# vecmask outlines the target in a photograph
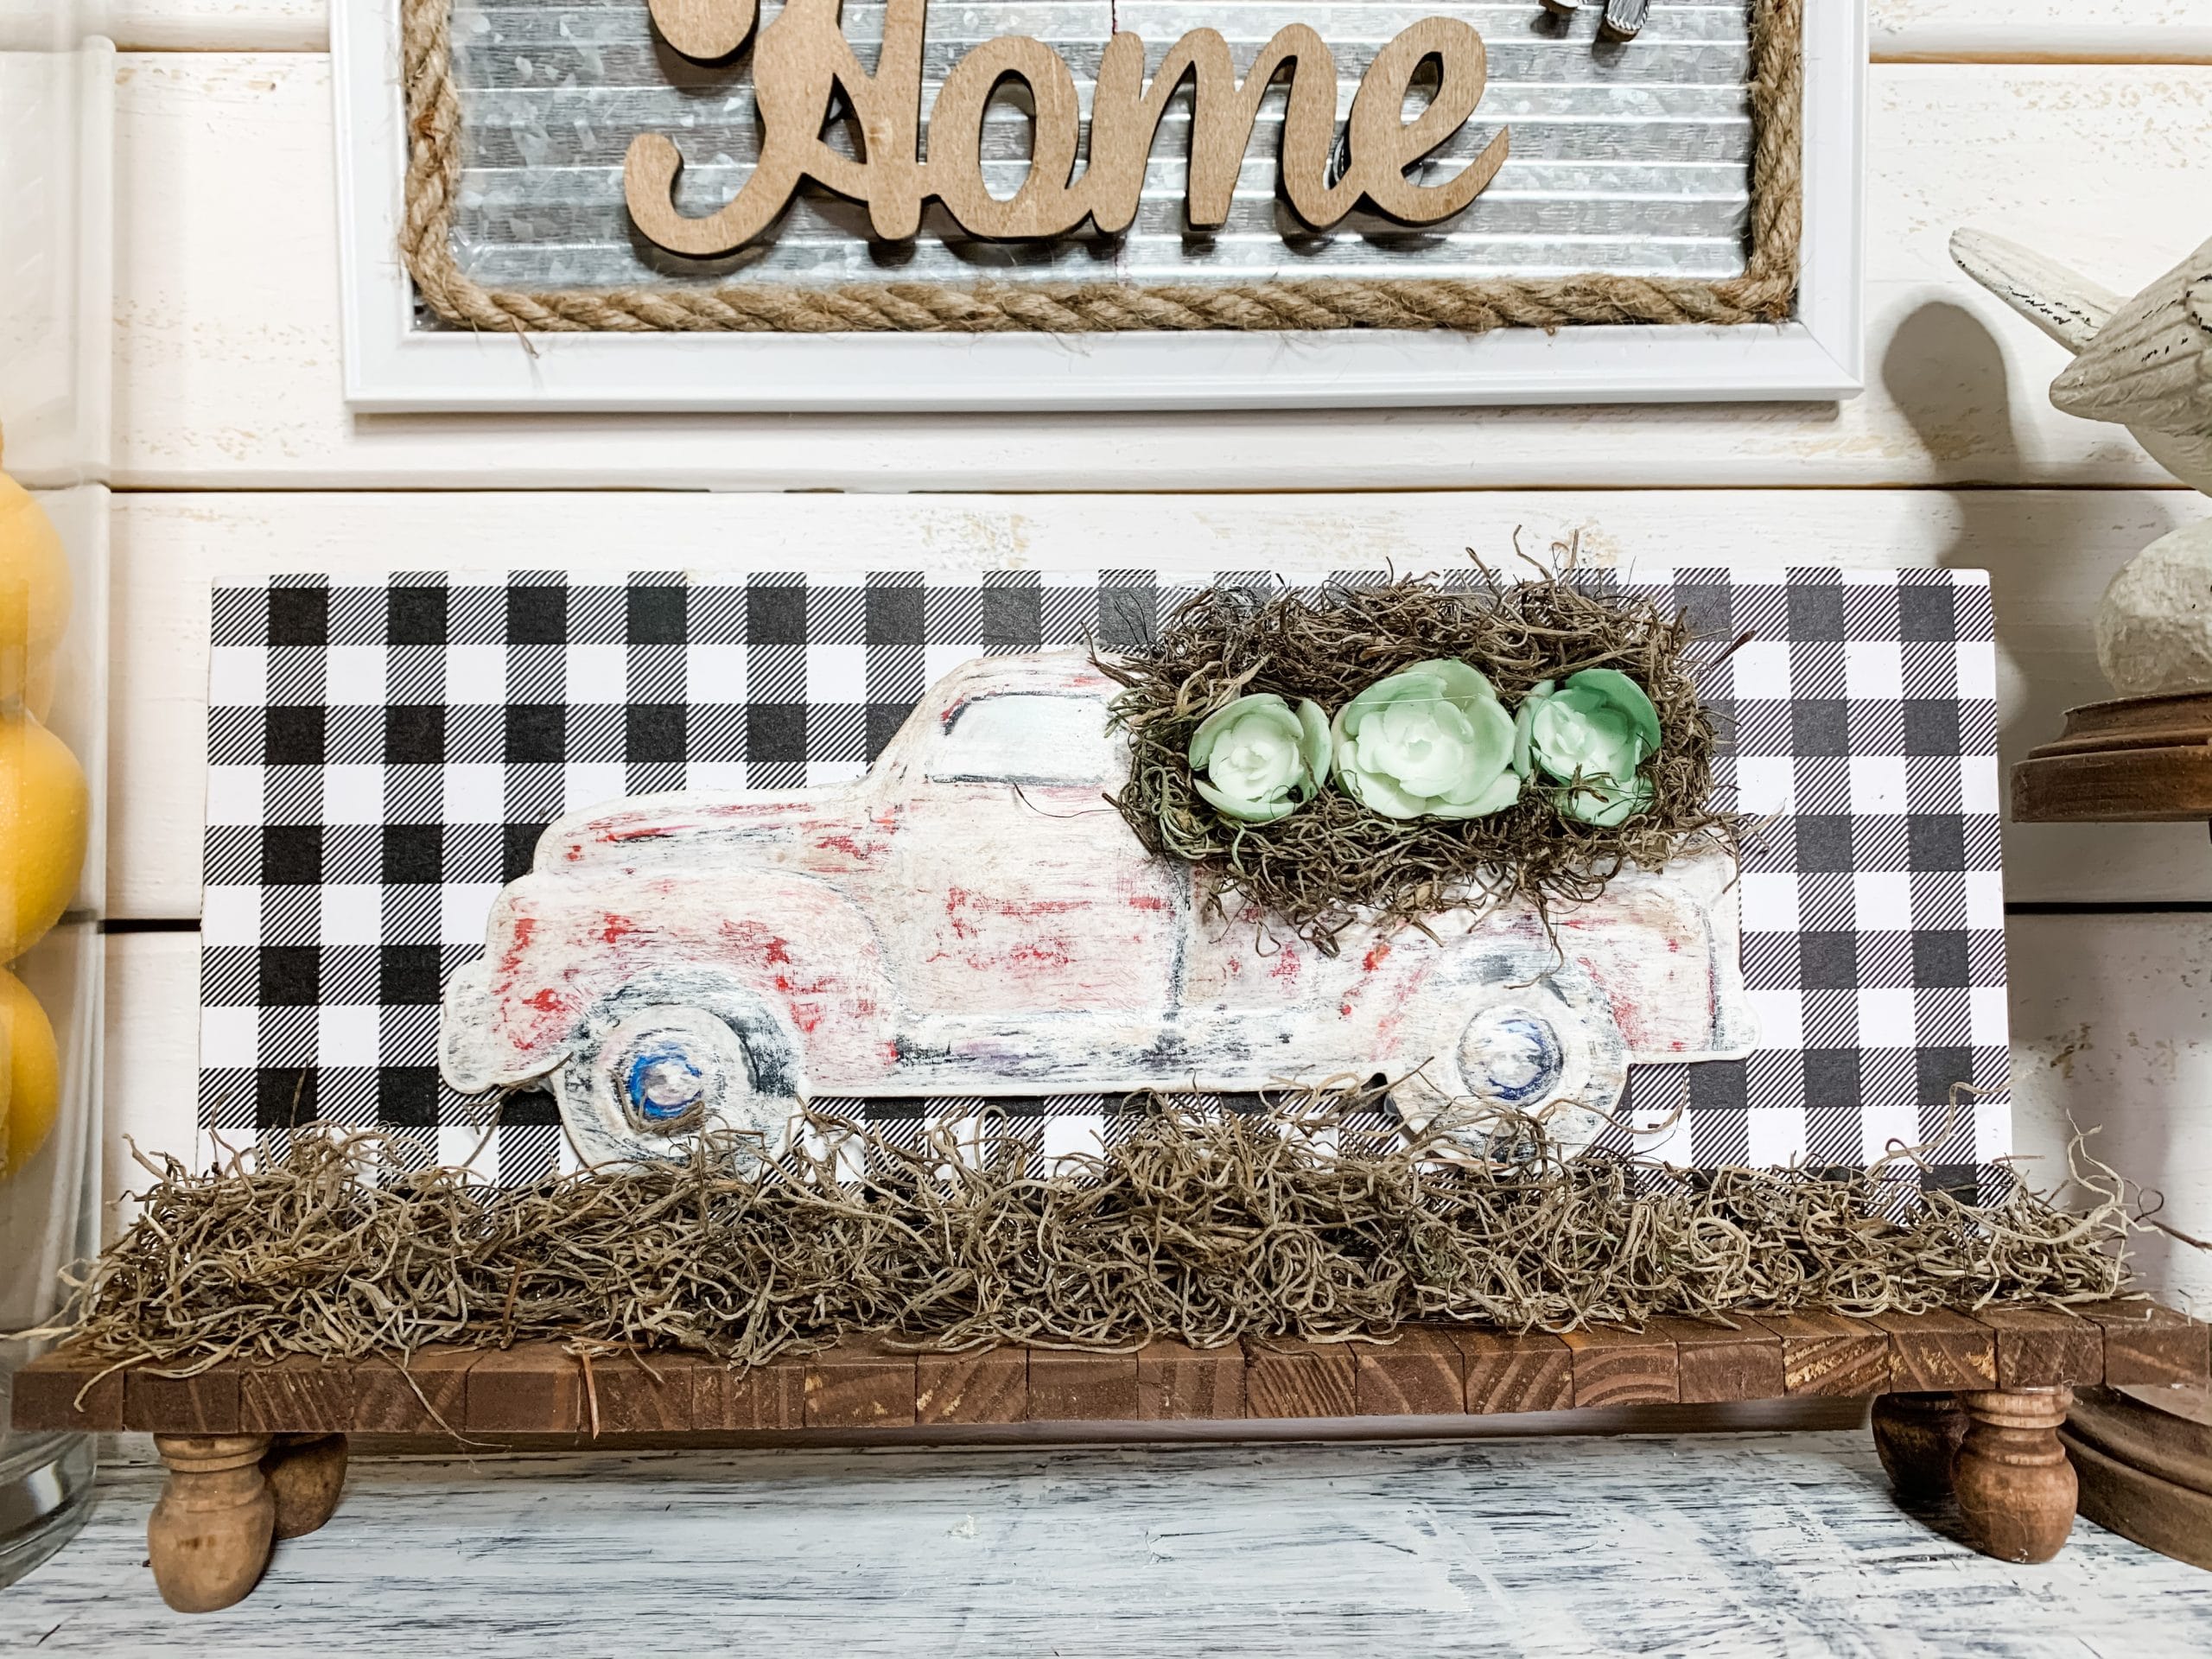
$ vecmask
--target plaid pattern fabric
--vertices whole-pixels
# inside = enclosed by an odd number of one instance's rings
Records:
[[[471,1158],[504,1183],[541,1180],[571,1161],[550,1096],[515,1096],[499,1111],[444,1090],[435,1062],[443,979],[483,950],[487,910],[503,883],[527,871],[542,827],[562,812],[651,790],[787,789],[857,777],[938,676],[976,654],[1145,640],[1197,581],[1138,571],[811,577],[798,574],[258,578],[219,585],[213,598],[200,1125],[224,1145],[271,1141],[310,1118],[385,1129],[401,1164]],[[1700,683],[1733,741],[1717,766],[1721,795],[1761,819],[1743,861],[1744,966],[1762,1045],[1747,1061],[1635,1068],[1623,1120],[1601,1145],[1637,1146],[1680,1164],[1851,1165],[1941,1137],[1936,1179],[1964,1185],[2009,1149],[1993,649],[1987,583],[1979,572],[1681,571],[1590,576],[1685,606],[1705,637]],[[995,1102],[1052,1154],[1113,1135],[1104,1101]],[[981,1102],[851,1103],[897,1140],[918,1140],[927,1117],[976,1117]],[[1268,574],[1228,572],[1217,581],[1273,582]],[[1978,1092],[1954,1112],[1952,1084]]]

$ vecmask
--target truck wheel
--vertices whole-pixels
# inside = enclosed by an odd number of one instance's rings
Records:
[[[602,1003],[560,1073],[560,1103],[565,1125],[583,1159],[591,1165],[635,1165],[682,1160],[702,1130],[737,1131],[747,1165],[778,1154],[787,1146],[800,1092],[796,1039],[759,1000],[741,991],[689,987],[682,1001],[666,994],[675,988],[632,987]]]
[[[1499,1119],[1504,1111],[1540,1120],[1553,1154],[1570,1158],[1587,1147],[1618,1107],[1628,1077],[1628,1046],[1606,998],[1583,969],[1543,951],[1514,951],[1484,963],[1481,975],[1433,992],[1399,1048],[1408,1065],[1421,1067],[1392,1090],[1402,1117],[1417,1128],[1441,1118],[1451,1139],[1488,1159],[1523,1162],[1535,1153],[1526,1133]]]

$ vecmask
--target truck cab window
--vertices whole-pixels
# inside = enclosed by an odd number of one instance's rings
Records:
[[[1103,702],[1095,696],[1005,692],[975,698],[958,708],[926,762],[925,776],[933,782],[1026,784],[1039,786],[1102,786],[1110,776],[1112,756]]]

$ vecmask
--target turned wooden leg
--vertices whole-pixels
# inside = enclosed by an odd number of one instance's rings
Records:
[[[259,1465],[275,1504],[274,1538],[282,1541],[314,1532],[327,1523],[342,1493],[347,1466],[347,1440],[343,1434],[278,1436]]]
[[[1951,1491],[1954,1458],[1967,1428],[1967,1416],[1953,1393],[1892,1393],[1878,1397],[1872,1413],[1872,1436],[1882,1464],[1898,1495],[1911,1500],[1941,1497]]]
[[[2060,1387],[2025,1391],[1962,1393],[1958,1397],[1969,1421],[1954,1465],[1954,1489],[1972,1541],[1984,1554],[2014,1562],[2041,1562],[2054,1557],[2069,1536],[2076,1505],[2076,1478],[2056,1435],[2071,1404],[2071,1389]]]
[[[180,1437],[156,1436],[155,1446],[169,1475],[148,1524],[149,1558],[161,1595],[170,1607],[181,1612],[211,1611],[236,1603],[251,1590],[267,1565],[276,1509],[259,1465],[270,1446],[267,1435]]]

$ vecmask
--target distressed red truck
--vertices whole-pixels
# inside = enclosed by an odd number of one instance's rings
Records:
[[[1148,856],[1104,799],[1126,769],[1126,746],[1106,729],[1110,683],[1076,652],[977,658],[937,683],[861,779],[828,788],[632,797],[559,820],[543,835],[531,871],[505,887],[490,914],[486,955],[452,976],[442,1007],[442,1070],[458,1091],[550,1086],[584,1159],[616,1164],[672,1156],[703,1125],[752,1129],[779,1141],[798,1103],[810,1098],[1026,1096],[1160,1087],[1234,1091],[1387,1071],[1401,1109],[1417,1122],[1447,1104],[1542,1111],[1565,1143],[1584,1144],[1619,1098],[1629,1066],[1743,1056],[1753,1033],[1742,983],[1732,861],[1715,849],[1616,879],[1598,899],[1555,915],[1557,946],[1525,906],[1447,915],[1421,931],[1349,931],[1334,957],[1274,930],[1207,920],[1192,870]]]

